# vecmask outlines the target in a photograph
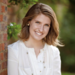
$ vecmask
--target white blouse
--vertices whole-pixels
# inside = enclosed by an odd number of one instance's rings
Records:
[[[8,71],[8,75],[61,75],[61,66],[60,53],[57,47],[50,45],[49,45],[45,43],[45,45],[43,49],[41,49],[39,54],[37,58],[34,50],[34,48],[30,48],[26,47],[24,43],[20,40],[18,40],[18,41],[12,44],[8,45],[8,67],[7,65]]]

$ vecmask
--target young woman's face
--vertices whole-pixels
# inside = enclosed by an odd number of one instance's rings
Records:
[[[51,22],[50,18],[43,14],[40,14],[34,18],[29,22],[30,26],[29,30],[30,32],[30,38],[33,39],[37,40],[41,40],[46,37],[46,36],[48,33],[50,28],[50,24]]]

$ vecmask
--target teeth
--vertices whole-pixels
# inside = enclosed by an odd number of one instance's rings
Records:
[[[41,33],[35,32],[39,35],[43,35]]]

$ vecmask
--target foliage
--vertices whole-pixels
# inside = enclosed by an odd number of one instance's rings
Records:
[[[20,31],[21,29],[21,25],[19,24],[14,23],[10,23],[7,27],[8,28],[7,35],[8,33],[8,37],[7,37],[9,41],[10,38],[17,39],[18,38],[17,35]]]
[[[62,73],[62,75],[75,75],[75,74],[69,73]]]
[[[34,3],[38,2],[38,0],[9,0],[10,5],[18,5],[19,4],[21,8],[26,7],[31,4],[36,4]]]
[[[65,47],[61,49],[61,54],[62,62],[63,66],[61,67],[65,67],[66,65],[67,71],[71,72],[75,72],[75,1],[73,0],[68,0],[70,1],[69,8],[64,17],[62,23],[61,29],[60,32],[61,30],[60,34],[62,38],[63,40],[64,38],[64,41]]]

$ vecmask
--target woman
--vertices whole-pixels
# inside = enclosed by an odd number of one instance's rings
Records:
[[[61,75],[61,66],[60,53],[57,47],[56,46],[60,45],[58,39],[59,31],[59,27],[57,19],[55,14],[51,7],[45,4],[41,3],[37,3],[31,7],[24,18],[23,21],[21,32],[19,36],[20,40],[19,40],[16,42],[10,45],[8,45],[8,75]]]

